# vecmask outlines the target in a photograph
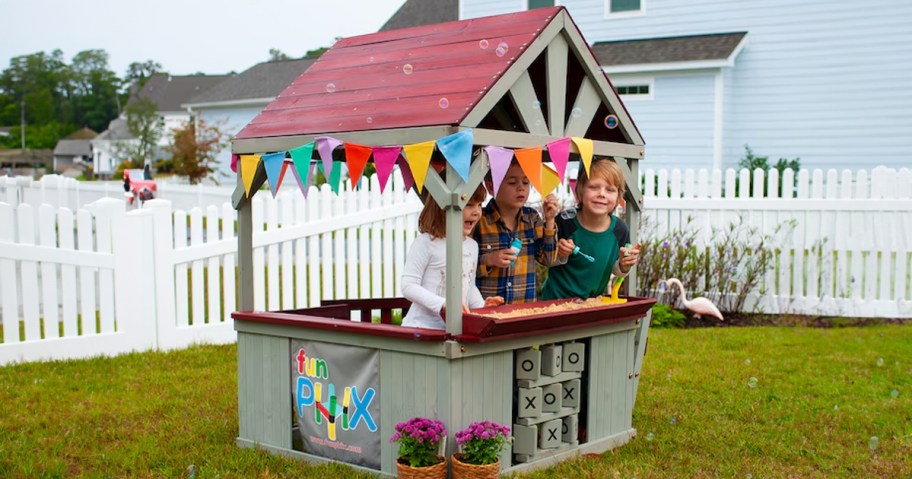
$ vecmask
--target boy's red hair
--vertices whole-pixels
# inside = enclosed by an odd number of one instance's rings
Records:
[[[613,160],[605,159],[594,159],[590,165],[589,175],[587,175],[584,168],[580,168],[578,179],[575,186],[575,192],[577,199],[581,198],[584,189],[590,178],[598,178],[617,188],[619,200],[623,200],[626,187],[626,183],[622,172],[620,168]]]

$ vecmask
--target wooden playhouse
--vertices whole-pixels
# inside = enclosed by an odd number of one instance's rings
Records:
[[[637,179],[638,160],[643,157],[643,140],[565,8],[555,7],[359,36],[340,40],[236,136],[232,153],[242,156],[234,202],[238,215],[239,312],[233,314],[238,337],[239,444],[310,460],[335,460],[387,476],[395,475],[396,445],[389,442],[396,423],[418,415],[442,420],[448,429],[447,456],[457,448],[452,434],[474,421],[487,419],[512,426],[515,442],[501,457],[502,471],[515,471],[544,466],[580,453],[601,452],[628,442],[635,434],[631,421],[653,300],[630,297],[626,304],[497,320],[477,311],[464,316],[461,307],[461,208],[490,168],[489,146],[513,150],[536,149],[547,164],[563,144],[574,158],[610,157],[622,167],[627,184],[627,220],[635,243],[641,200]],[[254,312],[251,198],[267,178],[266,156],[284,163],[286,151],[297,161],[320,163],[347,162],[354,176],[368,159],[363,152],[353,164],[352,151],[367,151],[381,170],[379,150],[436,141],[432,155],[446,163],[446,182],[431,169],[423,183],[431,198],[447,210],[447,331],[406,328],[390,324],[391,312],[407,310],[409,303],[401,298],[324,301],[320,307],[290,311]],[[635,271],[627,281],[631,292],[636,290]],[[314,150],[313,141],[323,141],[324,151]],[[405,166],[403,155],[396,153],[399,166]],[[454,138],[466,145],[451,148]]]

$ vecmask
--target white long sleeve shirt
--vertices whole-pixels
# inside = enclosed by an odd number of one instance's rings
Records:
[[[409,250],[405,263],[402,279],[402,295],[413,303],[402,322],[402,326],[438,329],[445,329],[446,325],[439,314],[445,303],[446,273],[446,240],[442,238],[433,238],[426,232],[416,238]],[[475,284],[475,275],[477,266],[478,246],[473,238],[465,238],[462,244],[462,284],[463,302],[471,308],[484,307],[484,300]]]

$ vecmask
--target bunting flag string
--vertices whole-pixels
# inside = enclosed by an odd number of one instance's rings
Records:
[[[434,151],[438,151],[464,181],[468,179],[473,148],[473,135],[471,130],[465,130],[440,139],[407,145],[368,146],[351,143],[327,136],[318,137],[313,141],[290,150],[258,155],[251,154],[231,155],[242,178],[245,194],[249,197],[253,179],[260,162],[263,162],[270,188],[274,198],[290,165],[301,193],[307,196],[315,168],[322,172],[333,192],[339,193],[343,169],[347,169],[353,188],[357,185],[368,162],[373,160],[378,176],[380,188],[383,192],[394,169],[398,165],[407,189],[414,187],[418,193],[422,192]],[[491,145],[483,147],[489,160],[493,193],[497,194],[508,169],[515,158],[532,185],[544,198],[564,182],[572,143],[580,154],[581,161],[588,175],[593,156],[593,141],[582,137],[568,137],[552,141],[543,146],[513,149]],[[344,152],[344,161],[333,161],[333,151],[341,146]],[[543,164],[543,155],[546,150],[552,165]]]

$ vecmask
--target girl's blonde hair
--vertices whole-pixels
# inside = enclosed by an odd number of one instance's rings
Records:
[[[444,210],[440,207],[432,196],[428,194],[425,199],[425,203],[418,220],[419,233],[427,233],[436,238],[444,238],[446,233],[446,216]],[[483,184],[480,184],[467,203],[482,203],[486,197],[487,192]]]
[[[576,183],[574,191],[578,201],[582,196],[584,189],[590,178],[598,178],[604,180],[610,185],[615,186],[618,190],[618,198],[623,200],[626,185],[623,173],[620,168],[614,161],[607,159],[594,159],[590,165],[588,176],[584,168],[580,168],[578,179]]]

